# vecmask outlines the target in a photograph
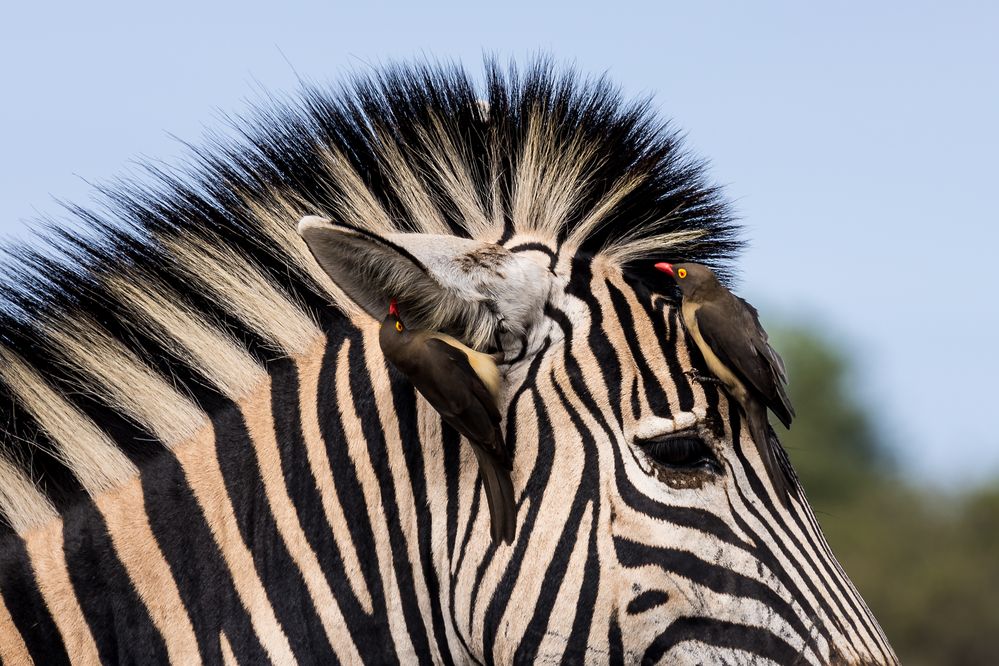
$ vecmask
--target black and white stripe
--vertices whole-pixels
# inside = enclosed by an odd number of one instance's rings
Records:
[[[651,265],[660,259],[705,261],[720,270],[739,247],[726,202],[676,136],[641,104],[627,105],[606,82],[587,83],[542,61],[521,73],[489,64],[481,90],[457,67],[393,68],[339,91],[305,90],[299,102],[275,103],[239,128],[245,139],[200,149],[182,174],[152,170],[152,186],[124,184],[106,189],[103,211],[71,210],[95,232],[85,237],[51,229],[46,251],[11,250],[0,290],[0,659],[5,663],[499,663],[518,662],[892,664],[897,660],[875,619],[832,555],[802,494],[785,505],[776,497],[733,403],[715,386],[690,379],[707,371]],[[303,215],[323,215],[428,268],[439,292],[436,324],[458,336],[505,350],[503,426],[513,458],[518,530],[513,544],[494,544],[473,452],[381,357],[377,327],[343,274],[322,270],[294,229]],[[653,460],[641,443],[649,436],[690,432],[718,462],[712,469],[669,468]],[[544,274],[543,302],[521,304],[510,273],[531,265]],[[356,259],[372,290],[406,290]]]

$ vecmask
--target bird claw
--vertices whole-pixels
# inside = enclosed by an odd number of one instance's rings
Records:
[[[691,380],[703,384],[721,384],[721,380],[712,376],[703,375],[694,370],[688,370],[683,373]]]

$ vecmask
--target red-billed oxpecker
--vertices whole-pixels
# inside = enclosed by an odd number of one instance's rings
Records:
[[[771,442],[767,411],[768,407],[786,427],[790,427],[794,411],[786,392],[787,377],[783,361],[770,345],[755,308],[744,300],[731,293],[708,267],[694,263],[672,264],[660,261],[654,267],[673,278],[681,294],[681,315],[684,324],[701,353],[709,369],[741,406],[750,432],[779,498],[785,504],[789,501],[787,472],[775,459],[776,438]]]
[[[516,511],[510,472],[511,464],[500,426],[501,416],[498,408],[500,385],[500,374],[493,356],[473,350],[451,336],[427,330],[409,330],[402,321],[395,299],[390,302],[389,312],[382,322],[379,339],[384,355],[400,372],[406,376],[443,419],[469,441],[477,459],[491,518],[491,532],[494,541],[512,542],[515,530]]]

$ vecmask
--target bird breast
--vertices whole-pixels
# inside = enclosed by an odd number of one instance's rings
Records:
[[[681,313],[685,326],[693,338],[705,361],[710,371],[722,382],[737,401],[744,405],[749,395],[744,385],[735,375],[719,358],[703,338],[697,324],[696,313],[701,304],[684,302],[681,307]]]

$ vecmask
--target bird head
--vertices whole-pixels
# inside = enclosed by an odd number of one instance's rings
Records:
[[[401,316],[398,307],[397,299],[393,298],[390,300],[388,314],[383,321],[382,326],[384,329],[386,324],[397,333],[401,334],[406,331],[406,329],[401,320]]]
[[[658,270],[672,277],[677,287],[683,296],[688,296],[702,288],[718,284],[718,278],[711,269],[703,265],[695,263],[685,263],[673,264],[666,262],[658,262],[654,267]]]

